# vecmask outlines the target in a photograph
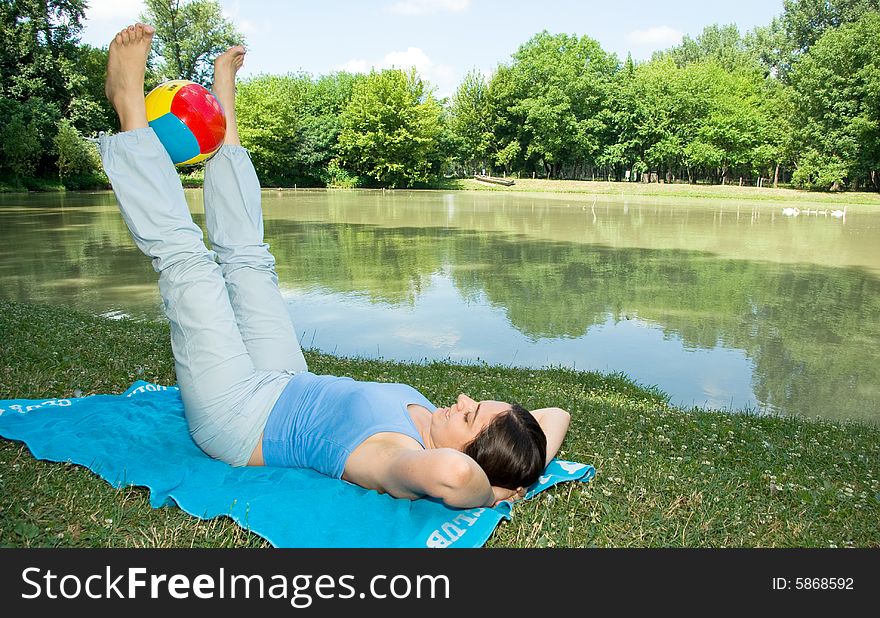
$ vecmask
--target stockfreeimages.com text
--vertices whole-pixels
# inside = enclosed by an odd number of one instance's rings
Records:
[[[135,599],[169,597],[186,600],[191,595],[203,599],[287,599],[294,608],[308,608],[315,599],[367,599],[450,599],[450,582],[446,575],[376,575],[370,578],[368,586],[359,592],[355,585],[355,575],[340,576],[301,574],[292,576],[228,574],[225,568],[219,568],[216,574],[201,573],[192,577],[181,574],[149,574],[144,567],[131,567],[120,574],[107,566],[104,573],[96,573],[86,576],[59,573],[34,567],[23,568],[22,577],[27,589],[22,595],[22,599],[55,598],[72,599],[86,597],[92,599]]]

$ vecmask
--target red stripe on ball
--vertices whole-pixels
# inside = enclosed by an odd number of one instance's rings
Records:
[[[171,106],[171,113],[182,121],[192,132],[198,142],[201,153],[209,153],[218,148],[224,142],[226,123],[223,110],[216,98],[205,88],[199,84],[191,83],[181,88],[174,96]]]

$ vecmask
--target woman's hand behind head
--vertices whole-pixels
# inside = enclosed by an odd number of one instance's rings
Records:
[[[506,500],[515,501],[524,498],[526,491],[522,486],[516,489],[510,489],[496,486],[492,486],[492,489],[495,500],[492,506],[496,506],[501,502]]]

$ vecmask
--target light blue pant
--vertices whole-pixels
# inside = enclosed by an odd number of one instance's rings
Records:
[[[292,375],[308,369],[286,307],[278,288],[275,261],[264,240],[259,181],[245,148],[225,145],[205,166],[204,196],[207,232],[213,251],[206,248],[201,230],[192,220],[177,171],[152,129],[144,128],[100,138],[102,160],[125,221],[137,246],[150,257],[159,276],[159,286],[170,328],[176,374],[192,438],[207,454],[235,466],[245,465],[258,442],[271,409]]]

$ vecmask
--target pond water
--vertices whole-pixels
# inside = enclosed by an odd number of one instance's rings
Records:
[[[263,193],[266,239],[276,257],[280,282],[303,345],[342,355],[408,360],[439,359],[530,367],[559,366],[624,373],[644,385],[656,385],[678,404],[880,423],[880,210],[850,205],[844,217],[825,206],[804,206],[798,216],[785,216],[782,203],[715,200],[635,201],[613,196],[485,192],[268,190]],[[110,316],[162,317],[153,267],[134,246],[109,192],[59,195],[0,195],[0,298],[59,304]],[[196,223],[205,222],[200,190],[186,191]]]

